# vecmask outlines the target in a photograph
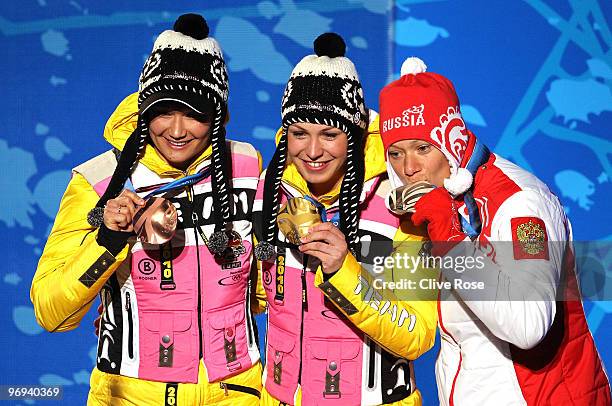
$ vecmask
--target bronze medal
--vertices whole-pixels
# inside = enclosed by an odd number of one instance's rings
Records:
[[[133,220],[134,231],[140,240],[144,243],[161,245],[172,239],[176,231],[178,215],[175,206],[167,199],[159,197],[150,197],[146,202],[144,206],[135,213]]]

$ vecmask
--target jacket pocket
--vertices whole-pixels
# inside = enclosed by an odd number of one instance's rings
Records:
[[[351,402],[355,400],[359,403],[361,383],[362,360],[360,356],[362,352],[362,340],[332,339],[312,339],[305,339],[305,364],[303,369],[302,384],[304,395],[303,401],[307,404],[319,402],[323,399],[340,399],[344,402]]]
[[[207,327],[203,333],[205,337],[204,342],[204,360],[206,364],[209,379],[211,382],[237,373],[248,368],[252,365],[248,352],[247,331],[245,317],[245,302],[239,302],[228,307],[210,311],[207,316],[208,320]]]
[[[230,396],[230,391],[234,391],[249,394],[255,396],[260,399],[262,393],[257,389],[242,385],[234,384],[232,383],[220,382],[220,389],[224,390],[225,396]]]
[[[167,368],[180,367],[190,363],[193,357],[192,341],[192,335],[189,331],[192,324],[192,312],[162,312],[142,311],[143,324],[146,330],[143,339],[144,348],[141,350],[144,352],[146,365],[150,367]]]
[[[286,403],[293,403],[294,396],[298,383],[300,364],[299,354],[296,348],[297,336],[278,327],[270,323],[267,330],[266,367],[266,376],[265,385],[268,392],[276,398]]]

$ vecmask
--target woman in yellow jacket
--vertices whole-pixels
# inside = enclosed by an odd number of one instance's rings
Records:
[[[57,332],[76,328],[98,294],[103,304],[96,367],[92,373],[88,404],[137,405],[258,404],[261,387],[261,366],[250,306],[252,251],[252,206],[261,167],[259,153],[249,144],[225,140],[228,89],[225,63],[217,42],[208,35],[208,27],[201,15],[181,15],[173,29],[161,33],[141,73],[139,91],[122,102],[107,124],[104,136],[114,148],[75,168],[32,283],[31,296],[38,322],[48,331]],[[166,208],[166,227],[157,228],[146,214],[156,203]],[[143,211],[145,233],[136,240],[132,220]]]
[[[385,404],[418,405],[422,403],[411,362],[433,346],[437,321],[435,301],[403,300],[398,300],[393,291],[379,286],[388,277],[399,276],[393,266],[379,268],[392,253],[394,239],[413,241],[412,248],[422,247],[424,230],[400,227],[400,219],[387,210],[385,200],[390,190],[376,113],[365,109],[362,89],[354,65],[344,55],[345,43],[338,35],[327,33],[315,40],[315,55],[306,56],[294,69],[287,85],[282,103],[282,129],[278,132],[276,152],[267,170],[261,177],[255,203],[257,238],[255,255],[261,262],[261,276],[268,304],[267,348],[262,405],[302,404],[307,405],[370,405]],[[308,234],[298,239],[298,228],[317,223],[308,229]],[[370,122],[370,133],[365,132]]]

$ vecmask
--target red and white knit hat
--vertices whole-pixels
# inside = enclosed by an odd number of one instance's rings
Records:
[[[460,113],[460,104],[453,85],[448,79],[441,75],[430,72],[425,72],[427,67],[421,59],[414,57],[407,59],[402,65],[400,78],[382,89],[379,100],[380,116],[380,131],[386,154],[390,145],[398,141],[414,139],[427,141],[440,150],[448,160],[452,175],[444,181],[444,186],[451,194],[456,196],[468,190],[473,181],[471,173],[461,166],[471,135]]]

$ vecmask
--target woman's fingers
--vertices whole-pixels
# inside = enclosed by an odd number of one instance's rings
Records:
[[[317,241],[323,241],[329,244],[337,243],[340,239],[336,236],[328,232],[322,231],[316,231],[314,232],[310,232],[300,240],[303,244],[312,242]]]
[[[329,262],[330,262],[331,257],[327,254],[321,251],[320,251],[312,249],[310,250],[303,251],[303,254],[307,255],[312,256],[318,259],[324,267]]]
[[[129,212],[131,218],[137,210],[144,205],[145,201],[132,191],[124,189],[118,197],[114,199],[121,207],[125,207]]]
[[[314,226],[310,227],[307,235],[301,239],[302,244],[299,246],[299,250],[304,254],[313,256],[317,258],[321,261],[323,272],[328,273],[332,273],[340,269],[348,253],[348,248],[344,234],[337,227],[330,223],[321,223]]]
[[[304,243],[299,246],[300,251],[305,252],[303,251],[310,250],[319,251],[329,255],[332,255],[336,253],[339,254],[341,253],[341,250],[337,247],[331,244],[329,244],[319,241],[312,241],[314,242]]]
[[[344,234],[337,227],[330,223],[321,223],[314,226],[310,227],[307,235],[301,239],[301,243],[308,243],[314,241],[324,241],[329,244],[336,245],[341,247],[346,245],[346,240]]]
[[[124,189],[118,197],[114,199],[110,199],[107,203],[104,210],[104,223],[108,229],[118,231],[133,231],[132,222],[135,212],[144,204],[144,200],[132,191]]]
[[[118,197],[126,198],[130,200],[134,206],[140,206],[144,205],[145,201],[133,191],[126,189],[124,189],[120,194]]]

